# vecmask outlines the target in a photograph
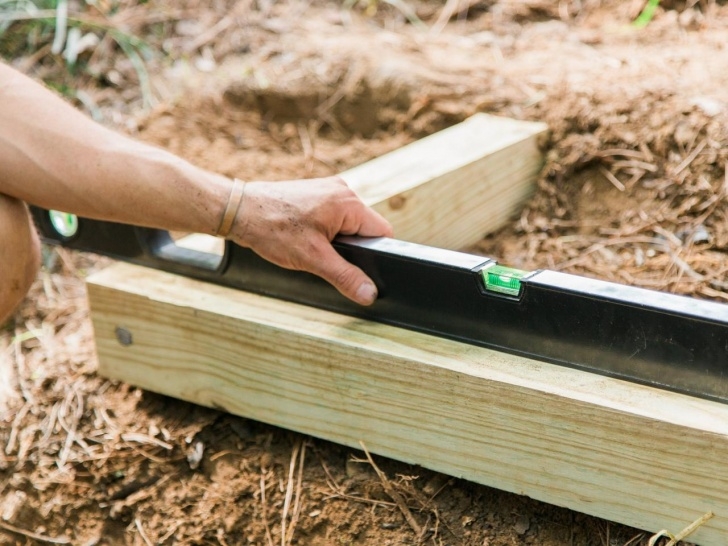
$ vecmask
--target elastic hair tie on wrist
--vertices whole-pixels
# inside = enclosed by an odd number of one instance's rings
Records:
[[[216,236],[225,238],[229,235],[244,195],[245,182],[234,177],[233,183],[224,213],[221,219],[220,224],[216,232]]]

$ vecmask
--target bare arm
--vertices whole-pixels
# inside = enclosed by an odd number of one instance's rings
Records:
[[[43,207],[61,210],[92,218],[117,221],[153,227],[211,233],[217,228],[216,219],[224,206],[230,183],[225,177],[204,171],[165,151],[130,139],[93,122],[73,108],[55,94],[5,65],[0,64],[0,192]]]
[[[218,227],[233,184],[228,178],[199,168],[172,154],[116,133],[93,122],[41,85],[0,62],[0,193],[46,208],[66,211],[82,216],[163,229],[214,234]],[[383,218],[365,206],[339,178],[333,178],[285,182],[249,182],[229,238],[281,266],[312,272],[325,278],[345,295],[362,304],[370,304],[377,295],[373,284],[362,271],[343,260],[329,244],[337,233],[371,236],[391,236],[391,227]]]

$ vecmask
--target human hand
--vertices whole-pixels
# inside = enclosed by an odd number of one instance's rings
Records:
[[[247,182],[244,196],[229,238],[241,246],[248,247],[267,260],[285,268],[305,271],[318,275],[330,283],[345,296],[362,305],[370,305],[377,298],[377,290],[372,280],[360,269],[342,258],[330,243],[337,234],[368,236],[392,236],[392,227],[383,217],[365,205],[340,177],[278,182]]]

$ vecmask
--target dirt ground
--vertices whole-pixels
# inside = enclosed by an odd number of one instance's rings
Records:
[[[475,0],[330,3],[318,0],[181,2],[149,1],[107,16],[110,23],[151,43],[146,84],[132,61],[104,38],[86,60],[87,71],[64,77],[50,52],[31,54],[19,44],[4,50],[22,70],[42,79],[65,78],[62,86],[79,107],[102,122],[177,153],[202,166],[245,179],[288,179],[333,174],[481,112],[549,123],[550,137],[543,147],[546,161],[535,195],[511,222],[472,249],[526,270],[544,267],[722,301],[728,299],[728,207],[728,54],[728,7],[714,1],[664,1],[646,28],[631,25],[646,2],[609,0]],[[99,378],[82,279],[109,260],[47,248],[44,268],[27,300],[0,336],[0,543],[138,544],[377,545],[421,544],[482,546],[541,545],[646,546],[651,534],[394,461],[375,458],[427,532],[417,538],[361,452]],[[301,483],[287,516],[287,536],[280,537],[290,468],[301,469]]]

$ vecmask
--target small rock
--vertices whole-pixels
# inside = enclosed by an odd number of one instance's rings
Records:
[[[528,517],[524,515],[520,515],[514,527],[515,532],[519,535],[523,535],[529,530],[530,526],[530,521]]]
[[[698,244],[711,242],[712,238],[711,234],[704,225],[701,224],[697,226],[687,229],[679,230],[675,235],[684,243]]]
[[[187,455],[187,460],[191,469],[196,470],[199,466],[204,454],[204,446],[203,442],[198,440],[199,441],[194,442],[191,449]]]
[[[15,491],[11,494],[6,496],[2,505],[2,509],[0,516],[5,522],[14,522],[18,519],[18,515],[23,507],[27,502],[27,495],[21,491]]]

